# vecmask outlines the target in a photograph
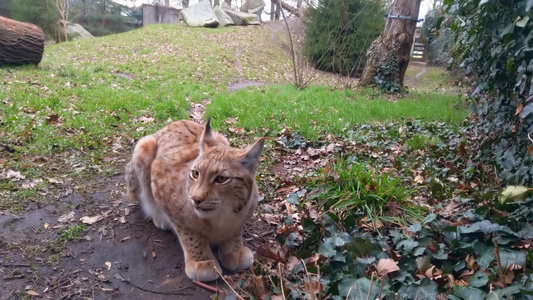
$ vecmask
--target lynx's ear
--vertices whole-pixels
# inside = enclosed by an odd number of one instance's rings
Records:
[[[206,149],[216,144],[217,140],[214,134],[211,129],[210,122],[211,117],[209,117],[206,124],[204,128],[204,130],[200,139],[199,146],[200,150],[200,154]]]
[[[245,151],[246,154],[244,156],[241,160],[241,163],[246,169],[252,173],[255,173],[257,166],[259,162],[261,153],[262,153],[265,141],[265,137],[258,139],[253,145],[252,145],[248,147]]]

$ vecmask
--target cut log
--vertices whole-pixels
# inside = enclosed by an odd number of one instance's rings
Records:
[[[45,38],[43,30],[37,26],[33,24],[21,22],[0,16],[0,66],[9,65],[39,64],[42,58],[44,50]]]

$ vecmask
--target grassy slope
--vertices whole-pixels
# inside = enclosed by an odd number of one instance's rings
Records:
[[[414,92],[404,99],[389,101],[379,93],[367,89],[342,91],[324,86],[314,86],[307,90],[300,91],[287,84],[286,77],[292,69],[288,55],[277,42],[277,34],[263,27],[236,27],[220,29],[191,28],[181,25],[155,25],[122,34],[47,46],[43,60],[38,67],[0,68],[0,101],[0,143],[6,150],[0,159],[2,173],[13,170],[22,174],[31,188],[20,188],[23,183],[0,179],[0,207],[11,207],[12,202],[22,204],[28,199],[39,200],[38,189],[54,187],[53,181],[41,180],[55,176],[68,177],[72,180],[85,179],[92,172],[79,172],[83,168],[95,170],[102,175],[122,168],[124,161],[116,162],[109,158],[129,154],[129,148],[135,139],[155,131],[172,120],[187,118],[191,102],[212,101],[206,114],[214,117],[213,126],[227,132],[228,126],[223,120],[237,117],[237,126],[263,133],[263,128],[268,127],[276,132],[284,127],[300,131],[311,140],[327,133],[341,134],[345,128],[361,123],[409,118],[435,119],[458,123],[465,114],[463,109],[451,109],[460,102],[453,95],[432,91]],[[273,84],[231,93],[227,84],[249,80]],[[45,159],[54,158],[43,165],[41,155]]]

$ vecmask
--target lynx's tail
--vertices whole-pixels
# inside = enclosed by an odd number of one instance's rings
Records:
[[[152,200],[151,181],[151,166],[154,159],[155,159],[157,147],[157,140],[151,135],[143,138],[138,142],[134,150],[131,161],[126,166],[125,173],[125,177],[128,195],[131,201],[136,203],[140,200]]]

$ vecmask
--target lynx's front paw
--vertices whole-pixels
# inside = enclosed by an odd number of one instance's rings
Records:
[[[238,251],[232,252],[226,254],[218,253],[223,266],[231,271],[234,271],[248,269],[252,265],[254,260],[252,252],[248,247],[242,246]]]
[[[218,274],[215,270],[216,267],[221,274],[221,268],[216,260],[194,261],[190,260],[185,262],[186,266],[186,271],[185,269],[187,275],[190,279],[204,282],[213,281],[219,278]]]

